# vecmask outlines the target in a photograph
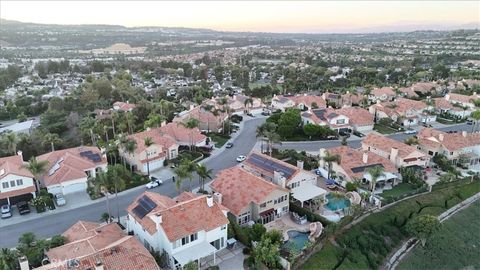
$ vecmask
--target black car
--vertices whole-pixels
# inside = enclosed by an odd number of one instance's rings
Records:
[[[233,143],[230,142],[226,144],[226,148],[232,148],[234,146]]]
[[[349,133],[345,131],[340,131],[339,134],[340,136],[348,138],[350,137],[350,133]]]
[[[356,136],[360,137],[364,137],[366,135],[358,131],[353,131],[353,134]]]
[[[23,201],[17,203],[17,207],[19,211],[20,215],[22,215],[30,213],[30,208],[27,202]]]
[[[473,125],[473,120],[467,120],[466,123],[468,125]]]

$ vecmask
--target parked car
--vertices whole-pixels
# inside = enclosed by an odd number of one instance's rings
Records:
[[[446,132],[448,133],[458,133],[458,131],[456,130],[452,130],[450,131]]]
[[[412,129],[408,129],[406,130],[405,130],[404,134],[415,134],[418,132],[416,130]]]
[[[55,194],[54,197],[55,201],[58,206],[62,206],[66,204],[66,200],[63,194],[59,193],[57,194]]]
[[[345,131],[340,131],[339,134],[340,136],[348,138],[350,137],[350,133],[349,133]]]
[[[473,125],[473,120],[470,119],[466,121],[466,124],[469,125]]]
[[[10,205],[6,204],[7,205],[2,205],[1,208],[1,218],[3,219],[8,218],[12,216],[12,213]]]
[[[330,135],[325,138],[328,140],[334,140],[338,139],[338,136],[332,135]]]
[[[260,114],[264,116],[269,116],[270,114],[270,112],[266,111],[264,111]]]
[[[356,136],[360,137],[364,137],[366,135],[358,131],[353,131],[353,134]]]
[[[152,176],[150,176],[150,182],[146,184],[146,188],[149,189],[151,189],[159,186],[163,184],[163,181],[162,180]]]
[[[427,127],[432,127],[432,125],[431,124],[423,123],[422,122],[422,126]]]
[[[27,202],[26,201],[22,201],[17,203],[17,207],[19,211],[20,215],[22,215],[27,214],[31,212],[30,209],[30,208]]]
[[[246,160],[246,156],[241,155],[237,157],[236,160],[238,162],[242,162]]]
[[[233,143],[229,142],[226,144],[226,148],[232,148],[234,146]]]

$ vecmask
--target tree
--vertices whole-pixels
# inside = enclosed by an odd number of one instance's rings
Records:
[[[474,124],[472,126],[472,134],[476,129],[476,125],[477,127],[479,120],[480,122],[480,110],[477,110],[471,113],[471,117],[473,118],[474,122]]]
[[[280,255],[279,247],[278,243],[273,243],[272,239],[267,237],[263,236],[261,240],[254,248],[252,254],[256,262],[265,264],[268,268],[278,268],[278,262]]]
[[[7,270],[14,270],[18,269],[17,265],[18,265],[17,255],[16,252],[8,248],[2,248],[0,251],[0,269]]]
[[[213,171],[212,169],[208,169],[204,164],[201,164],[197,165],[196,171],[199,177],[200,187],[200,188],[203,192],[205,185],[205,181],[207,178],[212,179],[212,175]]]
[[[263,236],[266,232],[266,229],[263,224],[257,223],[256,223],[248,230],[251,241],[253,241],[257,242],[261,240]]]
[[[190,151],[192,151],[193,141],[193,129],[198,128],[200,121],[194,118],[190,118],[185,122],[181,122],[178,124],[182,125],[188,129],[189,129],[190,145]]]
[[[249,109],[248,105],[253,106],[253,99],[251,98],[246,98],[244,101],[244,106],[246,110],[247,113],[249,113]]]
[[[337,154],[333,155],[328,152],[326,152],[324,157],[323,158],[324,162],[327,163],[328,167],[328,174],[327,178],[330,179],[333,171],[333,164],[334,162],[339,164],[341,161],[341,157]]]
[[[34,156],[30,158],[28,162],[25,166],[26,169],[31,172],[34,177],[36,186],[37,192],[40,192],[40,177],[46,172],[48,164],[47,160],[38,161],[35,156]]]
[[[291,136],[298,128],[301,124],[301,120],[300,111],[297,109],[289,109],[284,113],[282,114],[279,120],[278,125],[277,131],[279,135],[283,138],[287,138]]]
[[[47,144],[51,146],[51,152],[55,151],[55,144],[58,144],[62,142],[58,134],[54,133],[48,133],[46,134],[45,134],[43,142],[44,145]]]
[[[257,127],[256,134],[257,137],[262,137],[264,141],[265,139],[267,142],[267,149],[271,157],[272,154],[273,148],[273,143],[279,142],[281,138],[280,137],[276,132],[277,128],[276,124],[272,122],[267,122],[261,125],[262,126]]]
[[[197,263],[196,263],[192,261],[186,264],[181,268],[184,270],[198,270],[198,266]]]
[[[440,230],[441,226],[440,222],[435,216],[431,215],[421,215],[413,217],[407,224],[406,227],[406,231],[411,235],[415,237],[420,240],[423,246],[425,246],[426,241],[435,233]]]
[[[4,135],[4,139],[6,143],[7,149],[7,151],[13,155],[16,155],[17,153],[17,147],[18,139],[15,133],[11,132],[9,132]]]
[[[126,142],[125,146],[125,150],[129,155],[133,155],[134,154],[137,147],[137,142],[135,140],[129,139]],[[134,165],[130,164],[130,168],[133,173],[133,166]]]
[[[342,146],[346,146],[348,144],[347,137],[343,136],[341,140],[341,144]]]
[[[162,115],[154,114],[156,113],[151,113],[150,115],[149,113],[148,119],[145,121],[144,126],[146,128],[150,128],[159,127],[165,119]]]
[[[27,121],[27,117],[23,112],[19,114],[18,113],[17,118],[18,122],[21,122],[19,123]]]
[[[110,223],[112,219],[112,216],[108,215],[110,214],[106,212],[102,214],[100,218],[100,220],[101,222]]]
[[[144,143],[146,150],[147,167],[147,174],[149,178],[150,176],[149,159],[149,153],[148,148],[154,144],[153,139],[151,137],[148,137],[144,138]]]
[[[178,177],[175,183],[177,191],[180,192],[181,187],[184,179],[189,178],[189,173],[188,168],[184,165],[180,164],[174,171],[175,173]]]
[[[94,182],[96,191],[102,193],[106,196],[106,201],[107,213],[110,218],[111,216],[110,207],[109,197],[108,186],[109,179],[107,172],[100,172],[96,174],[96,176]],[[107,221],[107,223],[111,222],[111,218]]]
[[[303,126],[303,131],[305,135],[309,136],[309,139],[313,139],[311,138],[314,137],[318,135],[318,133],[319,129],[318,129],[317,125],[311,124],[310,123]]]
[[[384,176],[384,171],[383,167],[379,166],[373,166],[375,167],[368,168],[367,171],[370,174],[371,178],[371,185],[372,195],[374,192],[377,180],[382,176]]]

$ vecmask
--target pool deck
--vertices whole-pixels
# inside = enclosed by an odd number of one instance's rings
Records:
[[[310,230],[310,222],[307,221],[305,224],[298,224],[291,220],[290,215],[291,214],[286,214],[272,222],[269,223],[265,225],[267,231],[274,230],[276,230],[281,231],[285,242],[289,239],[288,233],[287,232],[291,230],[296,230],[302,232],[309,232]]]

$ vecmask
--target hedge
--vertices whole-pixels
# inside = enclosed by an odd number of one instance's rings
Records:
[[[290,202],[289,207],[290,211],[298,214],[301,216],[306,216],[308,221],[313,222],[321,222],[324,227],[325,227],[332,223],[331,222],[325,218],[317,214],[313,213],[307,209],[301,207],[297,205],[292,202]]]
[[[235,238],[246,246],[249,247],[251,247],[251,243],[249,235],[247,229],[240,226],[232,216],[229,216],[228,218],[230,223],[229,226],[231,226],[235,235]]]

